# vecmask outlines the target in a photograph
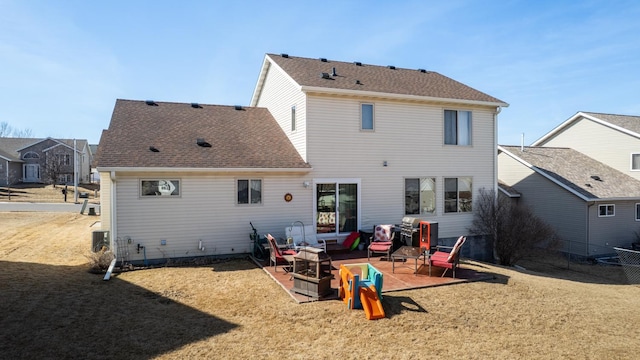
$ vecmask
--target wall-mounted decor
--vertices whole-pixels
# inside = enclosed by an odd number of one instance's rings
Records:
[[[165,179],[158,180],[141,180],[140,185],[140,192],[141,196],[145,197],[150,196],[180,196],[180,180],[172,179],[171,180]]]
[[[284,199],[286,202],[290,202],[292,199],[292,194],[288,193],[284,195]]]

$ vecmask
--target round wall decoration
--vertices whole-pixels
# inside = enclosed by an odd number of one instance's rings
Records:
[[[293,197],[292,198],[292,194],[288,193],[284,195],[284,199],[286,202],[290,202],[291,201]]]

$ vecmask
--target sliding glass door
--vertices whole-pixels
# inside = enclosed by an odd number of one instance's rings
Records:
[[[328,237],[332,235],[345,234],[358,230],[359,222],[359,180],[347,179],[349,180],[326,180],[315,182],[315,202],[316,229],[318,234],[324,234]]]

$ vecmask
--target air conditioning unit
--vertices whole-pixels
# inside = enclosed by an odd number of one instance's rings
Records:
[[[110,246],[109,235],[109,231],[93,231],[92,234],[92,248],[91,248],[93,252],[97,252],[101,250],[103,246],[104,247],[109,248]]]

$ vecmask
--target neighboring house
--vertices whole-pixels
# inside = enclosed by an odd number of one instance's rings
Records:
[[[429,71],[268,54],[264,60],[250,107],[240,107],[141,101],[117,100],[108,130],[103,131],[97,163],[101,179],[101,204],[102,226],[120,246],[130,247],[125,253],[133,260],[241,253],[250,252],[250,221],[263,234],[269,233],[282,238],[285,227],[297,221],[315,225],[319,237],[343,240],[352,231],[372,229],[375,224],[398,224],[406,214],[439,223],[439,237],[445,242],[467,232],[473,218],[473,199],[480,188],[496,189],[496,121],[500,108],[509,104],[437,73]],[[492,247],[479,239],[475,245],[471,241],[467,250],[482,254]],[[134,251],[139,243],[144,251]]]
[[[640,181],[574,149],[548,146],[540,147],[498,146],[498,165],[501,194],[515,199],[519,203],[530,207],[536,215],[552,226],[562,240],[562,251],[583,257],[588,257],[613,253],[613,246],[629,247],[636,239],[635,231],[640,230]]]
[[[59,139],[47,138],[43,139],[25,138],[0,138],[0,184],[6,185],[20,182],[27,183],[42,183],[49,182],[52,171],[57,175],[56,183],[72,184],[74,180],[74,161],[78,161],[76,168],[79,183],[85,183],[89,181],[91,159],[88,152],[87,140]]]
[[[100,182],[100,178],[99,173],[96,168],[94,162],[95,159],[97,154],[98,149],[98,145],[96,144],[90,144],[88,147],[89,151],[89,155],[90,159],[92,159],[91,165],[90,178],[90,183],[95,183],[99,184]]]
[[[589,156],[639,180],[640,180],[640,116],[633,116],[584,112],[579,112],[532,144],[532,146],[550,146],[569,147]]]

